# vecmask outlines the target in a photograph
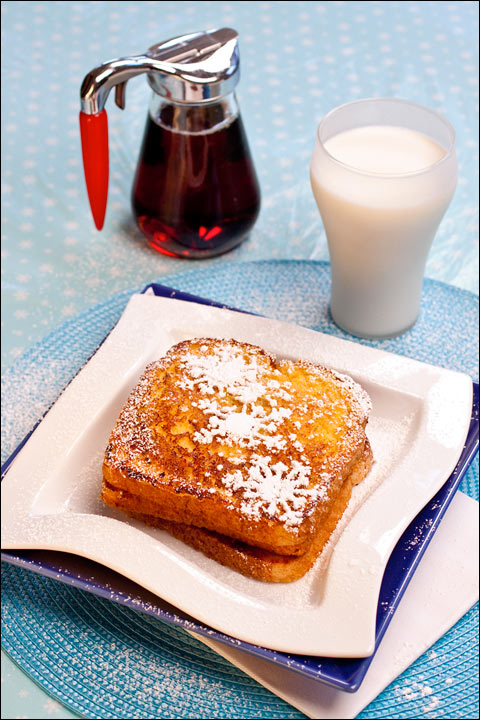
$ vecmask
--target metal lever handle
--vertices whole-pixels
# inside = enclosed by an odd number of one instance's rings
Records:
[[[91,71],[85,76],[80,90],[81,106],[81,111],[88,115],[95,115],[103,110],[110,91],[114,86],[124,86],[129,79],[141,74],[153,71],[160,71],[167,74],[176,74],[177,70],[174,66],[143,55],[117,59],[104,63]]]

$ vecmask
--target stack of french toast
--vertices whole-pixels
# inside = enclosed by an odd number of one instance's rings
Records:
[[[211,558],[247,576],[267,582],[289,582],[299,579],[312,567],[345,510],[354,486],[366,476],[372,464],[372,454],[365,430],[371,406],[367,394],[352,379],[321,366],[301,361],[278,360],[259,347],[230,339],[203,338],[181,342],[170,349],[163,358],[149,365],[130,395],[111,434],[104,457],[102,497],[106,504],[126,512],[130,517],[166,531]]]

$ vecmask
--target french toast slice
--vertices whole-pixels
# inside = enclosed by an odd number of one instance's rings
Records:
[[[298,580],[312,567],[333,533],[349,502],[353,487],[364,479],[370,469],[372,462],[371,450],[368,443],[363,457],[355,466],[337,496],[326,519],[317,530],[306,552],[298,556],[276,554],[262,548],[255,547],[218,533],[194,526],[161,519],[144,512],[139,512],[136,498],[123,491],[107,486],[104,491],[108,504],[124,511],[131,517],[151,526],[164,530],[186,544],[201,552],[210,558],[247,576],[261,581],[277,583],[288,583]]]
[[[367,444],[365,429],[371,405],[367,395],[352,379],[320,366],[304,362],[279,361],[259,347],[236,341],[202,338],[183,342],[171,348],[163,358],[149,366],[129,397],[111,434],[103,464],[103,500],[110,505],[109,486],[138,499],[139,512],[171,522],[203,528],[279,555],[302,555],[308,551],[319,527],[327,518],[336,499],[355,466],[365,456]]]

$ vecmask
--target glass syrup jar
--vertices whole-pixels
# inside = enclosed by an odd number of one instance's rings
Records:
[[[108,90],[102,78],[111,70],[110,87],[116,84],[116,102],[123,108],[125,81],[134,75],[145,72],[153,92],[132,191],[133,212],[139,227],[152,247],[162,253],[178,257],[205,258],[225,253],[243,241],[255,223],[260,207],[260,190],[234,90],[239,78],[238,34],[233,29],[224,29],[184,36],[153,46],[146,55],[112,61],[101,66],[87,76],[82,87],[82,140],[87,187],[96,224],[102,223],[103,186],[89,166],[91,152],[98,156],[103,151],[104,141],[96,138],[89,124],[97,124],[96,116],[101,118]],[[91,91],[100,76],[100,91]],[[94,179],[89,184],[88,172]]]

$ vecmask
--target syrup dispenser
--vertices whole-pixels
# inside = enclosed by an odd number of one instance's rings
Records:
[[[122,110],[125,106],[125,85],[130,78],[145,73],[153,92],[132,193],[133,209],[138,225],[152,247],[165,254],[184,257],[209,257],[226,252],[244,240],[256,220],[260,205],[259,187],[234,91],[239,79],[238,33],[232,29],[224,28],[178,37],[151,47],[146,54],[109,61],[92,70],[84,79],[81,89],[80,125],[85,176],[90,205],[97,230],[103,229],[108,191],[108,126],[105,105],[110,90],[115,86],[115,102]]]

